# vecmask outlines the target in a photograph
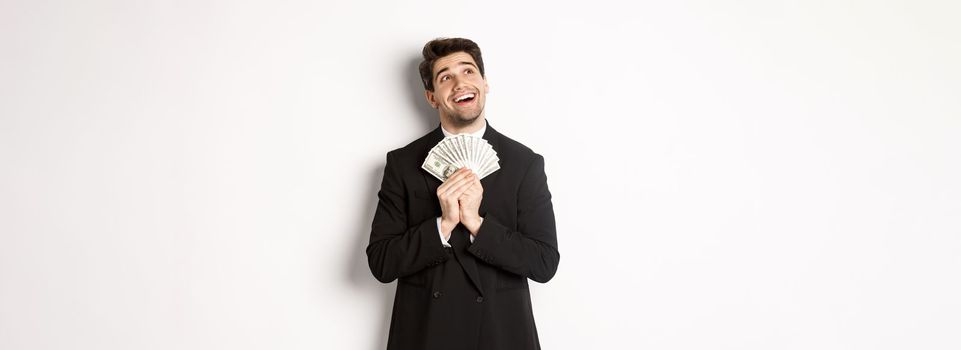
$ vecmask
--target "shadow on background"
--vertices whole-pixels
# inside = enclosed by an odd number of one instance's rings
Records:
[[[407,60],[402,68],[404,79],[402,80],[406,83],[403,87],[408,93],[412,111],[418,116],[425,130],[424,134],[433,129],[439,126],[438,112],[428,103],[424,94],[425,89],[420,77],[418,69],[419,64],[422,60],[421,56],[417,55]],[[414,140],[423,135],[416,135],[409,140]]]
[[[358,220],[354,237],[356,241],[351,247],[356,253],[351,255],[351,261],[349,265],[348,278],[353,286],[361,290],[366,294],[370,292],[377,297],[373,301],[379,303],[383,321],[375,325],[370,325],[371,335],[380,339],[373,349],[381,350],[386,348],[393,298],[397,283],[383,284],[375,279],[369,269],[366,253],[366,249],[369,239],[370,229],[377,203],[377,197],[383,173],[383,165],[381,164],[372,169],[368,169],[364,175],[366,187],[360,192],[364,195],[363,207],[358,210]]]
[[[359,215],[355,233],[355,243],[351,248],[357,253],[352,255],[349,264],[348,279],[353,286],[364,291],[373,291],[382,311],[383,321],[378,325],[374,325],[369,329],[377,331],[374,336],[379,337],[380,341],[376,343],[375,350],[386,349],[393,301],[396,288],[396,281],[389,284],[383,284],[377,281],[370,272],[367,260],[366,250],[369,240],[370,229],[377,203],[377,194],[383,174],[384,164],[382,160],[372,169],[368,169],[364,174],[366,187],[359,192],[368,200],[363,201],[363,207],[358,210]],[[413,141],[439,125],[437,113],[427,102],[424,95],[424,87],[418,72],[418,66],[422,58],[417,55],[401,61],[403,66],[398,68],[405,84],[400,88],[408,94],[410,103],[410,108],[406,113],[412,114],[412,119],[419,121],[425,131],[421,134],[411,136],[409,140]],[[390,150],[383,150],[385,155]]]

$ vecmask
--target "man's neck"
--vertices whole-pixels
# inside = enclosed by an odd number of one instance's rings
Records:
[[[471,134],[476,132],[482,128],[486,125],[486,120],[484,116],[480,116],[470,124],[462,126],[456,126],[452,123],[441,118],[441,127],[446,131],[454,135],[459,134]]]

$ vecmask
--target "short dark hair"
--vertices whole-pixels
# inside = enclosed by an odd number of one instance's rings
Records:
[[[419,66],[419,70],[422,81],[426,90],[433,91],[433,66],[436,61],[441,58],[457,52],[463,52],[468,54],[473,58],[482,77],[485,77],[485,71],[480,49],[478,45],[473,41],[465,38],[437,38],[426,43],[423,49],[422,54],[424,59]]]

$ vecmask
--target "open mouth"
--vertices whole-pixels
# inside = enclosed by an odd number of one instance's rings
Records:
[[[470,103],[475,99],[476,95],[473,93],[469,93],[458,97],[454,98],[454,102],[459,105],[462,105]]]

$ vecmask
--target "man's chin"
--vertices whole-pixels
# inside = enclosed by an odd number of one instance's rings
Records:
[[[470,116],[454,115],[450,118],[454,125],[461,127],[463,126],[467,126],[472,124],[479,119],[480,113],[475,114],[477,115]]]

